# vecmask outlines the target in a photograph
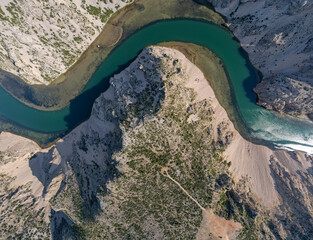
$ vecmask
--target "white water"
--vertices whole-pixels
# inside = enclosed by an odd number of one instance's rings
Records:
[[[254,109],[249,112],[251,118],[247,121],[248,125],[253,131],[253,135],[258,138],[260,138],[273,143],[276,148],[280,149],[291,150],[289,151],[297,150],[305,152],[309,154],[313,154],[313,124],[311,121],[305,120],[300,119],[286,115],[279,114],[262,108]]]

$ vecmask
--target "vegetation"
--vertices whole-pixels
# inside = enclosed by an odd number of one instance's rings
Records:
[[[104,9],[104,11],[99,7],[91,6],[93,5],[88,5],[86,9],[87,9],[88,13],[95,16],[100,18],[101,22],[106,22],[108,18],[113,12],[111,9]]]
[[[207,99],[196,103],[194,91],[183,86],[185,76],[183,68],[178,74],[176,68],[162,69],[162,62],[154,61],[157,66],[145,72],[149,80],[142,91],[131,91],[127,86],[128,92],[118,91],[121,96],[113,111],[119,114],[120,126],[124,135],[128,135],[122,149],[116,152],[113,156],[114,161],[118,162],[119,177],[100,188],[97,196],[102,207],[93,218],[82,218],[81,211],[76,211],[77,215],[72,219],[79,219],[74,228],[87,239],[177,239],[177,235],[182,239],[194,239],[202,222],[202,210],[169,179],[161,174],[161,170],[166,167],[169,173],[204,207],[213,209],[215,213],[227,219],[234,219],[243,225],[242,238],[247,239],[256,236],[258,230],[254,227],[256,211],[248,195],[242,193],[234,184],[228,171],[228,166],[222,156],[225,147],[214,141],[211,133],[213,112]],[[88,154],[88,136],[84,136],[78,145],[79,149]],[[130,73],[131,78],[127,83],[139,88],[142,82]],[[163,82],[156,69],[167,74],[168,78]],[[127,101],[128,97],[137,99],[132,104]],[[85,208],[78,204],[74,204],[74,209]],[[67,198],[62,198],[59,203],[63,202]],[[71,194],[67,188],[67,194]]]
[[[1,8],[0,6],[0,19],[3,21],[7,21],[8,19],[4,12]]]
[[[48,223],[44,221],[45,217],[45,211],[42,209],[36,209],[36,198],[31,195],[27,197],[27,200],[20,196],[27,196],[31,192],[29,183],[17,188],[11,188],[10,183],[14,180],[6,175],[0,175],[0,228],[1,230],[0,235],[0,239],[49,239],[50,233]]]
[[[11,16],[9,20],[12,24],[17,25],[19,24],[22,19],[21,18],[21,11],[20,7],[16,4],[12,3],[9,4],[11,5],[6,6],[7,11],[11,14]],[[1,12],[3,13],[2,9],[0,12],[0,16],[4,14],[1,14]],[[1,19],[4,20],[8,20],[6,19]]]

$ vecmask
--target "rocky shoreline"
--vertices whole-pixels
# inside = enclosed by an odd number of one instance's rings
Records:
[[[222,1],[206,0],[215,7],[215,10],[223,15],[227,18],[227,24],[230,29],[239,40],[244,50],[248,52],[251,62],[264,75],[261,83],[257,85],[254,91],[258,96],[259,99],[258,104],[266,108],[297,117],[312,120],[312,107],[313,67],[313,27],[311,23],[313,18],[313,6],[312,1],[304,1],[300,0],[296,1],[275,1],[271,0],[257,1],[226,0]]]

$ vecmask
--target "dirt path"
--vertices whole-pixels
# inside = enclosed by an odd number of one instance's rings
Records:
[[[163,176],[167,177],[177,185],[178,185],[179,188],[193,201],[200,207],[202,211],[207,212],[207,210],[203,207],[201,206],[199,202],[190,195],[178,182],[170,176],[168,172],[168,168],[166,167],[165,167],[161,169],[161,172]]]
[[[231,220],[227,220],[224,218],[218,216],[214,213],[212,209],[206,209],[195,199],[174,179],[170,176],[168,172],[169,168],[164,167],[160,170],[162,175],[168,178],[176,184],[186,195],[200,207],[203,212],[203,219],[200,227],[196,237],[197,240],[221,239],[226,240],[232,240],[237,238],[239,231],[242,227],[240,223],[236,222],[232,219]]]

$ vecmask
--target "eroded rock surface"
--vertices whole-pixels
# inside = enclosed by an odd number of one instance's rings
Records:
[[[312,118],[312,100],[313,72],[313,25],[311,24],[313,19],[313,6],[312,1],[296,0],[298,1],[286,0],[279,1],[273,0],[263,0],[259,1],[249,0],[225,0],[221,1],[207,0],[208,2],[212,3],[216,10],[226,16],[229,27],[240,42],[243,48],[248,52],[250,60],[254,66],[262,72],[263,76],[262,81],[254,90],[260,98],[258,104],[264,107],[289,114],[297,117],[306,118]]]
[[[0,3],[0,68],[13,73],[29,83],[42,83],[46,84],[53,80],[66,71],[78,58],[87,48],[99,34],[109,16],[119,8],[130,2],[129,0],[105,0],[101,1],[93,0],[75,0],[71,1],[57,0],[22,0],[18,1],[14,0],[2,0]]]
[[[172,239],[179,235],[184,239],[234,239],[308,239],[312,232],[312,158],[302,153],[291,153],[284,151],[273,151],[264,146],[255,145],[244,140],[234,128],[225,111],[216,100],[214,93],[201,72],[178,51],[159,47],[151,47],[144,50],[128,68],[111,78],[111,87],[95,101],[90,119],[79,126],[49,149],[41,150],[32,142],[16,136],[16,141],[6,142],[7,136],[2,133],[1,163],[1,186],[7,186],[1,190],[1,199],[11,198],[13,205],[6,205],[10,201],[4,201],[2,207],[8,206],[9,216],[4,211],[1,217],[4,224],[12,216],[7,230],[1,232],[1,237],[16,237],[47,238],[51,235],[55,239],[104,239]],[[164,168],[207,212],[203,213],[201,208],[172,181],[161,173]],[[18,147],[22,143],[27,143],[21,156],[8,161],[12,146]],[[18,171],[12,171],[18,164],[22,160],[26,166]],[[24,227],[25,218],[33,227]],[[18,215],[21,208],[27,217]],[[23,201],[16,202],[19,196],[23,196]],[[211,228],[212,223],[216,222],[216,228]],[[17,162],[12,169],[12,162]],[[15,231],[9,231],[14,226]]]

